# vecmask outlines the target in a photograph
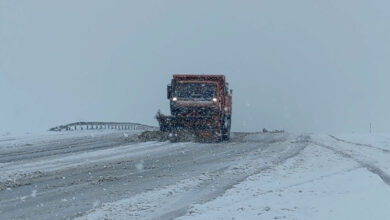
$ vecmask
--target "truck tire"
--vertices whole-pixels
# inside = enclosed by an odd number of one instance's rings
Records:
[[[227,141],[230,140],[231,121],[231,116],[225,116],[223,117],[222,136],[223,140]]]

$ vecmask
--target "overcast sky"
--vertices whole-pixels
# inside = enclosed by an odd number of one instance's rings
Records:
[[[370,1],[362,0],[330,0],[324,1],[302,0],[205,1],[201,0],[187,1],[130,1],[67,0],[63,1],[46,0],[26,1],[0,0],[0,132],[42,131],[57,125],[78,121],[126,121],[157,125],[154,116],[158,109],[168,114],[169,105],[166,95],[166,86],[174,73],[198,73],[225,74],[234,91],[233,102],[233,131],[255,131],[265,127],[269,129],[284,129],[295,132],[337,133],[342,132],[368,132],[371,121],[375,132],[390,132],[390,2],[383,0]]]

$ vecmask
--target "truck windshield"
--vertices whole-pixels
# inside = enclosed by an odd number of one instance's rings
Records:
[[[174,96],[179,98],[186,99],[210,100],[216,96],[216,86],[215,84],[207,83],[176,83],[174,90]]]

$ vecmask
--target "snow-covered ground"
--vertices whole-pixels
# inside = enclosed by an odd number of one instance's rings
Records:
[[[251,176],[216,199],[203,204],[194,205],[180,220],[209,219],[327,219],[389,219],[390,213],[390,151],[390,135],[343,135],[339,137],[324,135],[312,135],[310,143],[300,154],[275,167],[259,174]]]
[[[111,148],[95,150],[93,145],[88,142],[89,147],[93,149],[93,152],[86,150],[73,152],[77,145],[82,145],[82,140],[93,139],[101,140],[114,135],[125,138],[131,135],[138,134],[138,131],[133,131],[121,132],[120,131],[88,131],[80,132],[58,133],[50,132],[37,135],[31,135],[15,136],[4,138],[0,138],[0,156],[4,157],[8,157],[24,155],[30,153],[30,155],[35,154],[42,155],[42,153],[49,151],[54,153],[47,154],[43,161],[39,156],[32,158],[26,164],[26,160],[12,160],[8,162],[0,161],[0,182],[10,181],[15,182],[20,178],[28,176],[33,176],[38,173],[40,174],[68,168],[83,166],[90,164],[95,164],[103,161],[112,160],[123,157],[128,157],[136,154],[135,151],[141,151],[149,145],[153,145],[153,143],[144,144],[140,146],[132,147],[131,151],[125,146],[120,146],[116,148]],[[70,143],[64,146],[60,143],[75,140],[75,144]],[[39,149],[44,145],[44,148]],[[60,146],[59,149],[56,145]]]
[[[133,138],[139,133],[116,132],[77,132],[19,136],[0,136],[0,219],[65,219],[69,218],[84,219],[177,219],[181,220],[202,219],[367,219],[389,219],[390,213],[390,143],[390,134],[321,135],[267,134],[234,134],[231,143],[194,143],[140,142]]]

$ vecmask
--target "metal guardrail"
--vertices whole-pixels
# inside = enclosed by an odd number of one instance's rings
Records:
[[[77,123],[73,123],[59,126],[49,129],[49,131],[64,131],[85,130],[98,130],[106,129],[127,130],[157,130],[158,128],[153,126],[145,125],[137,123],[117,122],[75,122]]]

